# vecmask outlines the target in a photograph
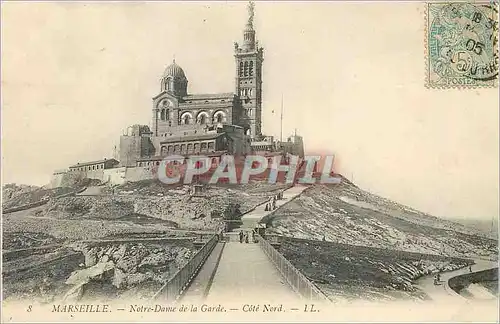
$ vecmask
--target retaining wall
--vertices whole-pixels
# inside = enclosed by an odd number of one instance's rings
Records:
[[[483,282],[488,281],[498,281],[498,268],[492,268],[494,269],[489,269],[481,271],[470,273],[465,274],[454,277],[448,280],[448,284],[451,289],[458,294],[460,294],[461,290],[465,289],[471,284]]]

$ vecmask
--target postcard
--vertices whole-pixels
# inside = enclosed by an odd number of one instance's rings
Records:
[[[498,1],[324,1],[213,1],[209,2],[3,1],[1,6],[2,184],[2,323],[132,323],[367,322],[498,322],[499,113],[498,64]]]

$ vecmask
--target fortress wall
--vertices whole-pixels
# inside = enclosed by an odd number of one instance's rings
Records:
[[[471,284],[475,283],[479,283],[489,281],[498,281],[498,266],[497,268],[489,269],[477,272],[463,274],[449,279],[448,283],[449,287],[453,289],[456,293],[460,294],[461,290],[468,287]]]
[[[85,178],[101,180],[101,182],[116,185],[122,184],[128,181],[132,182],[156,178],[156,170],[153,170],[152,167],[119,167],[109,169],[86,171],[71,171],[64,173],[53,174],[49,184],[50,188],[67,187],[74,185],[78,181]]]
[[[66,173],[59,173],[57,174],[53,174],[51,177],[49,184],[49,188],[54,188],[61,187],[63,182],[64,176],[65,178]]]
[[[69,171],[64,174],[60,180],[59,185],[61,187],[70,187],[80,180],[85,178],[85,172],[83,171]]]
[[[153,179],[157,178],[157,175],[156,168],[150,167],[131,167],[126,169],[124,181],[128,181],[133,182],[137,181]]]
[[[110,184],[123,184],[126,180],[126,172],[127,168],[125,167],[121,167],[119,168],[106,169],[102,171],[105,179],[105,182],[109,181]]]
[[[105,179],[104,175],[104,171],[102,170],[92,170],[90,171],[86,171],[86,177],[90,179],[95,179],[99,180],[103,182],[104,182],[108,179]]]
[[[115,184],[122,184],[125,182],[126,174],[126,167],[121,167],[119,168],[104,169],[98,170],[93,170],[84,172],[86,178],[99,180],[104,183]]]
[[[142,138],[139,136],[132,136],[122,135],[120,138],[120,166],[134,166],[137,158],[141,156],[141,148]]]

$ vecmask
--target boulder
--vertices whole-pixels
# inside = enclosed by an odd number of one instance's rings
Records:
[[[122,270],[118,268],[115,268],[114,275],[113,280],[112,278],[112,283],[115,287],[120,288],[125,284],[126,284],[126,277],[127,277],[126,273]]]
[[[95,248],[90,248],[92,249],[81,251],[84,253],[85,261],[85,266],[87,267],[91,267],[97,264],[97,252]]]
[[[127,249],[127,246],[125,244],[121,244],[118,249],[112,254],[113,258],[113,259],[118,260],[124,257]]]
[[[65,283],[71,285],[79,285],[82,283],[87,283],[91,280],[111,271],[114,267],[113,262],[102,262],[104,263],[99,263],[91,267],[84,269],[74,271],[66,281]]]
[[[81,284],[73,286],[68,292],[64,295],[63,300],[69,302],[75,302],[79,301],[82,297],[84,292],[84,288],[86,284],[82,282]]]

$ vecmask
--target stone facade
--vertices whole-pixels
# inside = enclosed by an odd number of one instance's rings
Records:
[[[256,33],[253,27],[253,18],[254,14],[252,2],[249,7],[249,16],[248,21],[244,30],[244,40],[241,47],[238,43],[234,43],[234,55],[236,62],[235,93],[241,105],[241,113],[237,124],[243,127],[246,135],[250,136],[252,139],[261,137],[262,121],[262,70],[264,58],[263,55],[263,48],[258,46],[256,38]]]
[[[69,167],[70,172],[71,171],[92,171],[108,169],[112,168],[118,165],[119,163],[120,162],[114,159],[104,159],[102,160],[95,161],[80,163],[78,163]]]
[[[174,60],[165,70],[159,82],[159,93],[152,98],[152,117],[150,126],[137,124],[130,126],[120,138],[119,153],[120,166],[126,170],[112,175],[99,169],[85,168],[90,163],[83,163],[70,167],[71,172],[79,171],[102,180],[119,181],[134,181],[154,177],[156,172],[150,167],[155,166],[169,154],[188,156],[201,154],[220,158],[222,154],[244,155],[253,153],[272,156],[278,153],[282,155],[289,154],[304,156],[303,142],[300,136],[294,135],[285,142],[275,141],[273,137],[262,135],[262,90],[263,48],[258,45],[253,24],[254,11],[252,2],[249,6],[249,17],[244,30],[242,44],[234,43],[235,73],[235,90],[230,93],[204,94],[188,94],[188,79],[185,72]],[[53,177],[61,178],[64,174],[58,173]],[[118,160],[116,163],[110,167],[117,167]]]
[[[152,141],[152,134],[148,126],[142,125],[134,125],[129,127],[128,126],[126,133],[120,137],[120,145],[119,149],[120,155],[120,162],[121,166],[135,166],[136,159],[143,156],[150,156],[155,154],[155,148]]]
[[[122,166],[134,166],[139,159],[149,158],[154,160],[159,156],[165,156],[171,154],[191,154],[224,151],[231,154],[246,154],[251,153],[250,141],[259,140],[263,137],[261,132],[262,124],[262,82],[263,48],[259,48],[256,39],[256,33],[253,27],[253,4],[249,8],[249,19],[243,33],[244,42],[242,46],[235,43],[235,93],[201,94],[188,94],[188,79],[183,69],[174,61],[165,70],[160,81],[160,93],[153,97],[152,110],[151,132],[147,126],[136,125],[132,126],[132,131],[121,137],[120,144],[120,160]]]

